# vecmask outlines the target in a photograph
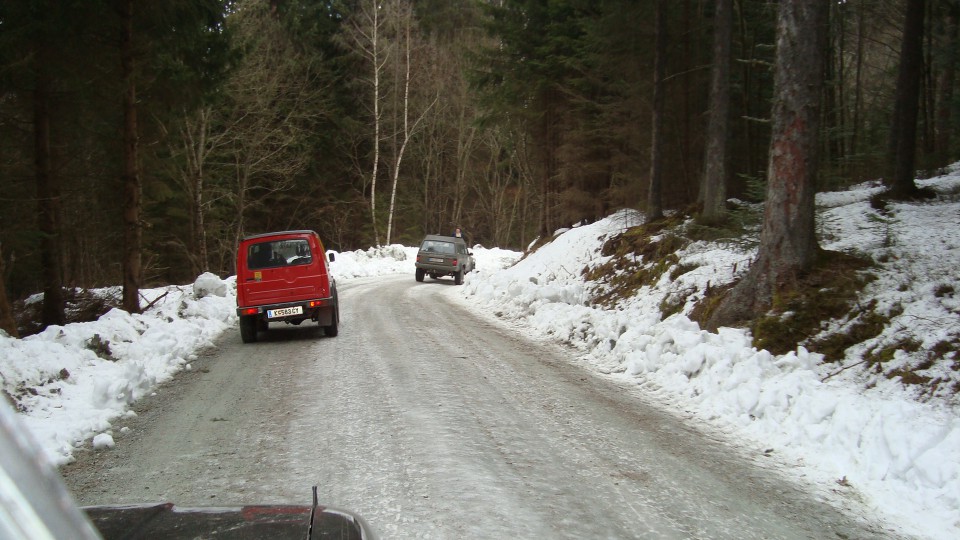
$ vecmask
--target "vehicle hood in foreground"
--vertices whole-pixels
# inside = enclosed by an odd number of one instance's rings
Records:
[[[207,538],[253,539],[314,539],[375,540],[375,536],[359,517],[349,512],[318,506],[314,514],[312,506],[279,505],[257,506],[180,508],[170,503],[111,506],[92,506],[82,508],[105,540],[118,539],[158,539],[169,540]]]

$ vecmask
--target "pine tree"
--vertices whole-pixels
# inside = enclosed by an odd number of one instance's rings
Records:
[[[891,195],[898,198],[915,196],[919,191],[915,183],[916,169],[917,125],[921,79],[923,72],[923,47],[925,0],[908,0],[904,26],[893,118],[891,125],[889,155],[892,160],[890,172],[886,180]]]
[[[775,100],[772,115],[772,136],[770,144],[767,193],[757,258],[746,275],[725,297],[706,325],[711,328],[738,322],[768,311],[775,296],[793,287],[802,273],[812,267],[819,249],[814,230],[814,198],[818,168],[820,109],[827,21],[827,3],[822,1],[784,0],[779,4],[775,74]]]
[[[704,171],[701,182],[700,196],[703,206],[700,218],[703,223],[716,223],[722,221],[725,216],[727,170],[729,146],[730,72],[731,37],[733,20],[733,0],[717,0],[715,17],[713,61],[710,90],[710,106],[708,117],[706,151],[704,161]]]

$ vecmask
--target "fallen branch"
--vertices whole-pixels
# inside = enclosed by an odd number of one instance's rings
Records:
[[[155,299],[147,304],[142,310],[143,311],[149,310],[152,307],[158,302],[162,299],[168,295],[169,291],[166,291]],[[147,299],[141,294],[141,299],[142,297],[145,301]]]
[[[837,371],[828,375],[821,380],[821,382],[824,382],[830,378],[841,373],[846,370],[867,362],[868,360],[865,359],[860,361],[844,367]]]

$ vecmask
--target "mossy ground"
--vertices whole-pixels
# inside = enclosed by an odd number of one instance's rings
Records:
[[[624,232],[609,239],[602,248],[601,254],[606,257],[611,257],[606,263],[593,267],[587,267],[582,271],[585,279],[598,285],[593,299],[595,303],[608,307],[615,306],[620,300],[635,295],[642,287],[655,285],[666,272],[676,269],[680,261],[676,252],[683,248],[690,241],[666,230],[676,228],[678,224],[677,217],[631,228]]]
[[[825,364],[845,361],[848,348],[879,338],[903,309],[896,307],[882,311],[875,301],[863,300],[865,288],[876,279],[875,272],[882,263],[851,254],[831,251],[821,251],[813,268],[797,280],[795,286],[776,295],[771,311],[743,324],[751,330],[755,346],[780,355],[795,349],[799,345],[823,355]],[[716,240],[716,234],[705,234],[706,228],[696,225],[685,216],[678,215],[666,220],[632,228],[606,241],[601,254],[609,258],[604,264],[583,269],[583,277],[595,284],[593,302],[604,307],[614,307],[646,286],[653,287],[667,274],[671,281],[695,269],[694,265],[681,262],[677,252],[698,239]],[[960,372],[960,339],[941,341],[923,357],[927,359],[910,365],[893,361],[896,352],[917,353],[921,346],[912,338],[868,349],[861,360],[867,367],[890,378],[899,378],[905,385],[919,385],[925,393],[934,391],[944,382],[922,373],[936,362],[949,362],[950,369]],[[696,307],[687,315],[701,323],[732,286],[728,284],[701,291],[676,292],[666,295],[659,306],[663,318],[682,311],[692,295],[697,295]],[[732,227],[719,233],[724,240],[744,233],[741,228]],[[944,285],[935,292],[944,295],[954,294],[953,287]],[[954,394],[960,393],[960,384],[954,384],[947,391]]]
[[[831,349],[833,358],[828,357],[828,361],[843,359],[842,353],[847,347],[880,334],[883,330],[887,321],[879,320],[871,306],[859,306],[858,299],[865,286],[875,278],[867,271],[873,263],[859,257],[838,252],[822,251],[818,257],[815,266],[798,280],[795,286],[776,295],[770,312],[753,320],[750,325],[754,338],[754,345],[780,355],[796,348],[797,344],[805,344],[809,349],[827,354],[826,349]],[[821,333],[829,322],[849,319],[856,331],[845,330],[841,333],[825,337],[818,343],[809,340]]]

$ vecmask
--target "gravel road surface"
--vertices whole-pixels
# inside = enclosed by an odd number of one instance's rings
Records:
[[[115,449],[79,452],[77,461],[60,469],[81,505],[167,501],[183,506],[222,506],[242,504],[309,504],[312,485],[318,485],[321,502],[360,513],[384,539],[617,538],[811,538],[892,538],[882,528],[839,512],[778,472],[771,456],[753,455],[646,403],[638,391],[577,364],[575,351],[524,337],[506,326],[471,314],[448,297],[455,292],[452,279],[416,283],[412,275],[340,282],[341,335],[328,339],[313,325],[273,327],[257,344],[242,345],[238,332],[230,332],[175,379],[135,406],[138,416],[114,423]]]

